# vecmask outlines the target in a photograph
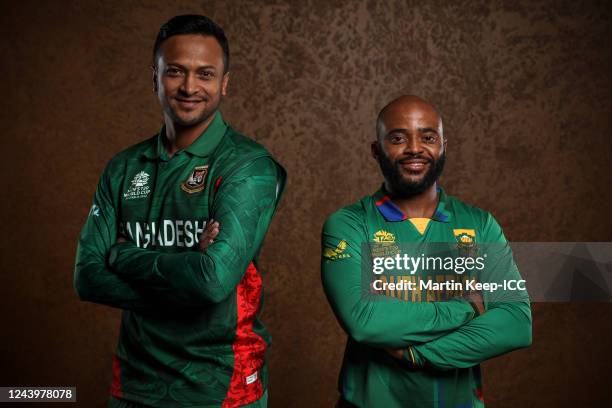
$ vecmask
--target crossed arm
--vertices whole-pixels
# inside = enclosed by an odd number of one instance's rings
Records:
[[[254,258],[262,242],[273,215],[277,200],[277,186],[281,176],[274,162],[264,157],[246,165],[220,186],[210,213],[219,223],[208,223],[207,235],[201,236],[198,247],[182,252],[170,253],[155,249],[144,249],[127,240],[118,239],[117,212],[112,200],[112,190],[107,170],[103,175],[96,191],[93,208],[81,233],[78,245],[74,277],[75,288],[81,299],[127,310],[144,311],[154,308],[171,306],[186,307],[200,307],[204,304],[220,302],[228,296],[241,279],[248,265]],[[218,233],[211,244],[210,233],[214,235],[215,225]]]
[[[473,366],[485,360],[521,347],[527,347],[531,342],[531,314],[527,295],[505,299],[486,294],[484,298],[485,312],[478,315],[465,299],[442,302],[412,303],[390,298],[375,300],[363,289],[359,242],[363,241],[364,232],[358,230],[359,220],[349,212],[340,212],[330,217],[323,229],[323,248],[333,248],[343,239],[347,244],[348,257],[333,260],[322,258],[322,275],[323,285],[333,310],[341,325],[354,340],[374,346],[387,349],[394,357],[409,361],[414,366],[444,370]],[[497,224],[491,216],[485,225],[486,236],[499,242],[495,247],[499,252],[493,257],[497,262],[490,267],[500,275],[488,277],[490,282],[500,279],[521,279],[509,248]],[[478,303],[478,295],[474,300]]]
[[[415,303],[406,302],[393,298],[382,300],[372,297],[368,292],[367,284],[362,280],[361,261],[361,243],[366,233],[360,229],[361,222],[358,216],[346,210],[341,210],[329,218],[323,228],[322,240],[323,250],[336,248],[342,240],[347,244],[342,257],[334,258],[323,257],[321,265],[323,287],[333,310],[342,327],[356,341],[383,348],[402,348],[436,339],[462,326],[474,318],[475,312],[467,300],[459,299],[443,302]]]

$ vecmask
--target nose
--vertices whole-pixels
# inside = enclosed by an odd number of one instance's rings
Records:
[[[418,135],[417,135],[412,134],[408,136],[407,141],[405,144],[405,149],[404,151],[406,154],[417,155],[423,152],[423,150]]]
[[[183,93],[187,95],[191,95],[195,93],[197,90],[197,81],[194,74],[190,73],[188,73],[188,74],[184,76],[184,79],[181,85],[180,89]]]

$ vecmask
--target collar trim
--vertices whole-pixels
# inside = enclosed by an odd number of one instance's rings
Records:
[[[183,150],[197,156],[203,157],[210,156],[225,134],[228,126],[224,121],[220,112],[217,111],[212,121],[206,129],[191,145]],[[162,140],[165,136],[165,125],[163,125],[159,131],[156,138],[151,146],[143,152],[143,155],[149,159],[157,159],[168,160],[168,156]]]
[[[383,185],[373,196],[377,209],[387,221],[394,222],[405,221],[408,217],[391,199],[389,195],[385,193]],[[447,200],[446,194],[442,188],[438,186],[437,191],[439,194],[439,200],[438,205],[431,219],[435,221],[444,222],[449,222],[451,215],[449,211],[445,209]]]

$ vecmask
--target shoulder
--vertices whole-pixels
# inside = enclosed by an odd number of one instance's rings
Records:
[[[324,224],[323,229],[323,233],[329,233],[351,231],[356,232],[363,231],[366,223],[366,212],[365,210],[369,197],[365,197],[354,203],[341,208],[329,215]]]
[[[486,219],[490,214],[490,213],[480,208],[470,204],[456,197],[451,195],[447,195],[447,209],[452,212],[454,217],[459,220],[464,219],[469,219],[480,222],[482,220]]]
[[[269,151],[262,145],[251,138],[243,134],[228,126],[228,130],[223,140],[225,150],[234,155],[248,155],[267,156],[272,157]]]
[[[447,198],[447,204],[449,209],[453,214],[456,223],[461,223],[462,226],[470,226],[478,231],[482,240],[487,241],[494,241],[505,240],[502,230],[496,219],[490,212],[465,202],[453,196],[448,195]]]
[[[227,177],[236,178],[240,178],[253,175],[276,175],[280,178],[285,179],[286,175],[284,168],[280,164],[264,146],[245,135],[228,126],[228,130],[225,136],[222,140],[218,155],[215,159],[217,162],[216,169]]]
[[[117,171],[122,171],[128,162],[141,160],[144,154],[156,148],[157,134],[149,138],[124,149],[115,155],[108,163],[106,167],[105,172],[113,173]]]

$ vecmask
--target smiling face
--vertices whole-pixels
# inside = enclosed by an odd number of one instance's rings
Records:
[[[385,107],[379,116],[377,126],[378,140],[372,144],[372,153],[379,163],[385,179],[385,187],[392,194],[399,197],[406,198],[421,194],[434,184],[441,174],[444,166],[446,141],[443,135],[442,123],[438,114],[431,105],[419,98],[412,96],[405,96],[397,99]]]
[[[224,73],[223,50],[214,37],[195,34],[186,35],[176,35],[169,38],[162,43],[157,57],[153,80],[154,86],[165,115],[176,125],[187,127],[198,126],[211,118],[218,108],[222,96],[226,95],[229,73]]]

